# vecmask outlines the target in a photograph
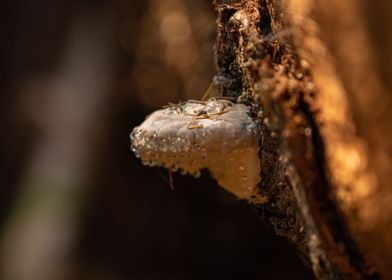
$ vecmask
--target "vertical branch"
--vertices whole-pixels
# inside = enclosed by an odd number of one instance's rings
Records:
[[[356,227],[347,221],[347,199],[357,197],[364,190],[375,188],[372,171],[353,162],[357,157],[366,163],[366,144],[355,134],[355,124],[351,117],[350,101],[335,69],[327,45],[320,37],[311,7],[318,5],[310,1],[280,1],[252,0],[248,1],[215,1],[218,14],[218,29],[216,50],[218,73],[215,80],[224,95],[237,97],[237,101],[261,105],[262,111],[258,114],[263,124],[260,156],[262,163],[262,182],[259,187],[262,194],[268,198],[268,202],[256,206],[260,215],[271,223],[277,233],[288,237],[307,257],[318,279],[376,279],[377,276],[354,236]],[[365,195],[359,205],[372,203]],[[355,16],[359,17],[353,8]]]

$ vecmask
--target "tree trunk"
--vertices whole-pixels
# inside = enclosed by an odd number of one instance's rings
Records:
[[[392,117],[389,100],[391,85],[386,82],[391,76],[391,54],[387,53],[390,35],[386,40],[379,32],[370,32],[375,25],[363,13],[367,3],[363,1],[267,0],[216,1],[215,5],[218,12],[217,26],[216,59],[218,73],[215,78],[215,83],[224,96],[236,97],[237,101],[260,107],[262,124],[261,158],[262,164],[262,180],[258,187],[268,202],[254,205],[259,215],[272,224],[277,234],[285,236],[291,240],[312,266],[317,279],[392,279],[392,273],[388,266],[392,263],[392,226],[391,211],[389,182],[392,175],[390,121]],[[372,14],[382,17],[381,9]]]

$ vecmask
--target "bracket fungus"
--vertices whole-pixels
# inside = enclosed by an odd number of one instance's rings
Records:
[[[162,166],[173,171],[180,170],[182,174],[188,174],[198,177],[201,169],[208,169],[221,187],[234,194],[241,199],[252,199],[258,196],[256,186],[260,181],[260,161],[259,157],[260,123],[251,116],[251,109],[243,104],[237,104],[225,99],[212,98],[206,101],[191,100],[177,104],[170,104],[166,108],[152,112],[140,126],[134,128],[130,136],[132,149],[145,165],[156,166]]]

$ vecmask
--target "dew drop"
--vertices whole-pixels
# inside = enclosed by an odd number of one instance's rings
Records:
[[[148,160],[144,160],[142,161],[143,165],[150,166],[154,166],[155,165],[153,161]]]
[[[194,173],[193,176],[195,178],[200,178],[201,174],[201,173],[202,172],[198,171]]]
[[[187,171],[183,169],[180,169],[180,174],[182,175],[186,175],[187,173]]]

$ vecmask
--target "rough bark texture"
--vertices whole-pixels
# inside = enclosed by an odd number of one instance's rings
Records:
[[[278,234],[287,236],[297,247],[311,264],[317,279],[391,279],[392,275],[388,267],[392,260],[391,218],[384,215],[392,210],[388,203],[391,193],[388,189],[391,169],[389,121],[391,113],[388,109],[389,93],[380,76],[388,76],[389,67],[384,67],[384,73],[378,73],[377,58],[373,51],[362,9],[365,2],[358,1],[268,0],[216,1],[218,32],[216,46],[216,55],[218,72],[214,81],[224,96],[236,97],[238,102],[254,105],[263,123],[262,141],[260,154],[262,161],[262,181],[259,188],[268,201],[255,206],[260,216],[269,221]]]

